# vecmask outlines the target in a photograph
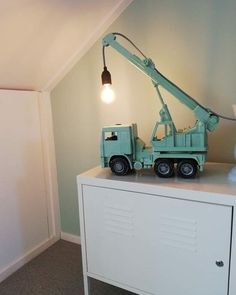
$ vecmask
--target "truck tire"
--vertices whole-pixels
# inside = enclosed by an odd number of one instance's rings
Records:
[[[173,176],[174,174],[174,162],[170,159],[160,159],[156,161],[155,160],[154,170],[157,176],[161,177],[162,178],[168,178]]]
[[[119,176],[123,176],[128,174],[130,172],[130,168],[129,164],[127,160],[121,157],[118,157],[111,160],[109,166],[110,164],[111,171],[115,174]]]
[[[195,177],[198,170],[197,164],[194,160],[190,159],[184,159],[180,161],[177,166],[177,172],[178,176],[182,177],[183,178],[193,178]]]

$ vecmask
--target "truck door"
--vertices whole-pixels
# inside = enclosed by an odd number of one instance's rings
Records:
[[[120,128],[120,130],[108,131],[104,131],[103,136],[104,156],[105,157],[110,157],[114,155],[128,155],[132,153],[131,136],[129,127],[124,129]]]

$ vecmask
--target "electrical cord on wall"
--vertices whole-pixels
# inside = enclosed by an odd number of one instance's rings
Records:
[[[167,78],[162,74],[155,68],[155,69],[159,75],[160,75],[165,79],[171,84],[186,95],[187,97],[193,101],[202,108],[206,110],[207,111],[209,111],[206,107],[202,105],[195,99],[189,95],[179,87]],[[111,34],[113,34],[119,36],[120,36],[126,40],[142,55],[145,59],[147,58],[145,54],[126,36],[123,34],[116,32],[115,32]],[[229,117],[210,110],[210,112],[214,115],[218,116],[220,118],[227,120],[236,121],[236,118]],[[103,46],[103,60],[104,66],[106,66],[105,55],[105,46]]]

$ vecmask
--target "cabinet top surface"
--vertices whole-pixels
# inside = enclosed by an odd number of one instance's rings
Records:
[[[127,186],[140,185],[147,185],[161,189],[162,188],[182,189],[186,190],[206,192],[222,194],[227,194],[236,196],[236,166],[231,164],[213,163],[207,163],[204,168],[204,172],[202,172],[194,179],[184,179],[176,177],[164,179],[155,175],[152,169],[144,169],[126,176],[117,176],[112,173],[109,168],[104,168],[96,167],[77,176],[78,183],[102,185],[108,181],[119,188],[127,188]]]

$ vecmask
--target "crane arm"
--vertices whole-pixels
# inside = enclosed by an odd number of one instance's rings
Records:
[[[128,50],[116,40],[116,35],[122,35],[118,33],[110,33],[103,38],[103,46],[105,47],[110,46],[120,53],[123,56],[133,65],[137,67],[141,72],[150,77],[153,82],[155,86],[161,86],[165,89],[175,97],[182,103],[186,106],[193,111],[198,121],[204,123],[208,131],[213,131],[216,127],[219,121],[219,117],[211,110],[206,108],[200,104],[176,85],[159,72],[156,68],[155,65],[151,59],[144,56],[143,60],[139,57],[132,53]]]

